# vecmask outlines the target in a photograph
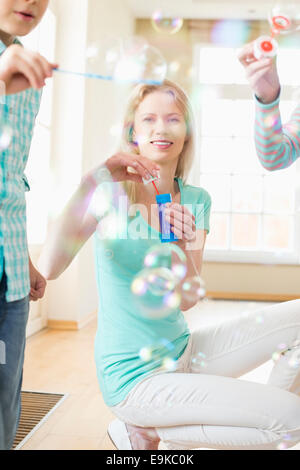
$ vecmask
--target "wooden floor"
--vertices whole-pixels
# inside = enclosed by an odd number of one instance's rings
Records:
[[[43,391],[59,393],[68,393],[68,396],[49,418],[24,445],[22,449],[41,450],[74,450],[115,449],[106,434],[107,425],[114,417],[103,401],[96,376],[93,347],[96,328],[96,321],[94,321],[80,331],[69,331],[45,330],[31,337],[27,341],[24,369],[23,390]]]
[[[45,329],[31,337],[27,340],[24,369],[23,390],[40,391],[69,394],[65,400],[23,446],[21,450],[113,450],[114,446],[109,439],[106,432],[109,422],[115,418],[103,401],[96,375],[94,356],[94,339],[97,325],[95,320],[78,331],[64,331]],[[201,304],[201,309],[192,309],[188,312],[187,320],[191,330],[199,321],[199,314],[202,324],[220,321],[225,317],[238,315],[247,310],[255,310],[267,304],[259,302],[215,301],[211,300]],[[272,361],[269,361],[241,378],[265,383],[272,367]],[[292,449],[300,449],[300,443]],[[163,443],[159,447],[164,449]]]

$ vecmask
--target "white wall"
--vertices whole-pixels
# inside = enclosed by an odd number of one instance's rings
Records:
[[[115,137],[110,134],[110,130],[112,125],[120,120],[124,104],[126,100],[128,87],[123,84],[107,81],[103,81],[90,79],[86,81],[86,94],[84,138],[84,149],[83,170],[85,171],[105,160],[115,148]],[[134,29],[134,19],[127,6],[127,2],[123,0],[89,0],[88,24],[87,33],[87,45],[96,44],[100,46],[104,43],[109,49],[109,43],[113,44],[113,40],[119,38],[124,38],[132,36]]]
[[[82,173],[100,164],[108,158],[116,148],[115,138],[110,132],[112,125],[120,120],[126,96],[126,88],[122,85],[111,82],[90,79],[85,81],[85,102]],[[124,0],[89,0],[87,38],[87,46],[94,43],[99,44],[104,43],[109,45],[109,37],[126,37],[132,35],[134,28],[134,20]],[[78,256],[78,262],[80,277],[79,321],[83,322],[85,317],[97,308],[97,297],[94,268],[93,244],[91,239]]]
[[[115,139],[109,132],[111,127],[120,117],[120,110],[124,101],[124,90],[112,83],[56,73],[54,87],[53,130],[52,153],[52,169],[58,189],[70,195],[80,180],[81,175],[91,168],[105,160],[115,148]],[[124,0],[54,0],[51,5],[57,15],[57,49],[56,58],[61,68],[77,71],[85,70],[86,49],[89,44],[102,41],[107,35],[130,36],[134,28],[134,20]],[[95,279],[92,239],[90,240],[65,272],[57,281],[49,281],[45,300],[48,320],[75,322],[79,325],[84,324],[91,314],[96,312],[98,302]]]

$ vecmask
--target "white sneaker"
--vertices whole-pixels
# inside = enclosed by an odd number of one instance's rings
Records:
[[[131,444],[126,426],[126,424],[121,421],[117,419],[116,419],[109,424],[107,431],[108,435],[110,439],[114,445],[118,450],[133,450]]]

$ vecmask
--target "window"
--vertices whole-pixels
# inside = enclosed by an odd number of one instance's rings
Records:
[[[27,205],[27,217],[28,239],[29,245],[38,245],[44,243],[46,236],[49,209],[50,189],[50,163],[52,108],[53,82],[50,78],[43,90],[41,105],[39,113],[37,117],[28,163],[25,171],[31,188],[30,192],[26,193]],[[38,51],[49,60],[54,60],[55,36],[55,18],[52,12],[48,9],[39,27],[29,35],[21,39],[24,46],[30,49]]]
[[[196,169],[201,186],[208,190],[212,197],[211,231],[207,241],[205,259],[215,261],[295,264],[299,263],[299,250],[300,226],[299,221],[300,199],[299,176],[300,170],[299,161],[288,169],[277,172],[267,172],[259,163],[254,144],[254,105],[251,91],[233,48],[199,46],[196,49],[198,80],[198,94],[202,95],[196,110],[200,131],[200,159]],[[287,121],[295,106],[295,85],[300,83],[300,74],[294,71],[294,63],[300,60],[300,49],[285,49],[281,48],[278,55],[278,68],[284,90],[280,106],[283,123]]]

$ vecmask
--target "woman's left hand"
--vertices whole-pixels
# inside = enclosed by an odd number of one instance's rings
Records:
[[[191,214],[189,210],[184,206],[180,204],[176,203],[166,203],[165,216],[166,220],[171,224],[171,229],[178,238],[184,242],[190,242],[194,241],[196,237],[196,233],[195,216]]]

